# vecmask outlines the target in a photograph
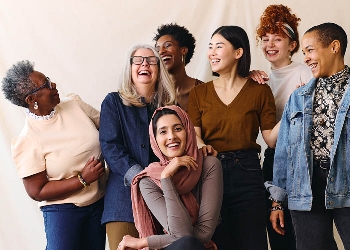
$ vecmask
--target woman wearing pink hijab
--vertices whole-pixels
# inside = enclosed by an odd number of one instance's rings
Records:
[[[139,232],[140,238],[136,238],[126,235],[120,243],[118,249],[139,249],[143,248],[156,249],[216,249],[215,244],[210,240],[218,223],[221,206],[223,189],[222,172],[220,161],[216,157],[210,156],[204,157],[197,147],[196,136],[193,125],[186,112],[174,105],[157,109],[153,115],[149,129],[151,145],[155,154],[161,161],[152,163],[132,180],[132,202],[135,225]]]

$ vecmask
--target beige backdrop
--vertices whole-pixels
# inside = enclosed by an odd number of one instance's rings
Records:
[[[283,0],[279,1],[259,0],[178,0],[174,1],[154,0],[143,1],[131,0],[124,1],[110,0],[62,0],[58,1],[42,0],[27,1],[23,0],[0,0],[0,78],[2,79],[7,69],[14,63],[20,60],[27,59],[36,63],[36,69],[44,73],[57,83],[61,97],[73,92],[77,93],[87,102],[100,110],[100,104],[107,93],[117,89],[117,81],[121,68],[126,61],[125,54],[136,43],[154,43],[152,39],[156,29],[160,24],[174,22],[187,27],[197,40],[197,45],[194,56],[187,68],[188,75],[207,81],[211,79],[211,73],[206,55],[211,33],[220,25],[239,25],[247,31],[251,42],[252,56],[252,69],[269,70],[269,66],[256,44],[254,31],[259,21],[259,17],[267,5],[278,3],[288,5],[302,19],[299,31],[302,35],[306,29],[322,22],[331,21],[340,24],[350,36],[350,17],[349,12],[350,2],[345,0],[322,1],[318,0],[301,1]],[[11,157],[10,148],[11,139],[21,131],[24,118],[23,109],[13,106],[0,93],[0,192],[1,196],[0,217],[0,249],[45,249],[45,239],[42,216],[36,204],[26,194],[21,181],[17,176]],[[294,61],[302,61],[302,56],[300,52],[294,56]],[[350,64],[348,55],[345,63]]]

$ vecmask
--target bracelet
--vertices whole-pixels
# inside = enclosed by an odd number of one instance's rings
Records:
[[[282,212],[284,209],[282,206],[278,205],[276,206],[275,206],[271,208],[270,209],[271,213],[273,211],[281,210]]]
[[[284,202],[273,199],[270,195],[269,200],[271,200],[273,202],[278,203],[279,205],[283,205],[281,204]]]
[[[78,173],[77,178],[78,176],[79,181],[84,187],[85,188],[89,186],[89,185],[83,178],[81,174],[82,173]]]

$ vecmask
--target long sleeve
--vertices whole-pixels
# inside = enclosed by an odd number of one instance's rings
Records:
[[[121,111],[115,100],[111,94],[108,94],[104,100],[101,106],[101,116],[99,134],[100,142],[103,155],[108,165],[113,172],[124,176],[129,169],[133,166],[139,164],[135,159],[131,156],[130,151],[126,146],[127,145],[125,139],[129,135],[125,133],[126,131],[121,120]]]
[[[162,190],[152,180],[145,178],[140,181],[140,190],[148,207],[161,225],[167,232],[168,234],[148,236],[149,249],[154,249],[163,248],[179,238],[189,235],[193,236],[199,240],[204,244],[210,241],[219,220],[223,191],[223,185],[221,163],[217,158],[209,156],[204,159],[202,175],[200,181],[193,192],[200,204],[199,215],[196,223],[193,227],[189,214],[181,201],[170,178],[161,179]]]

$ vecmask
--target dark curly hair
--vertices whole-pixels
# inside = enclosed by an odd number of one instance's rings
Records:
[[[28,104],[24,101],[28,93],[36,88],[36,84],[31,81],[30,76],[34,71],[34,63],[27,61],[29,60],[23,60],[25,61],[20,61],[15,64],[7,71],[6,76],[2,80],[2,90],[4,94],[6,99],[7,99],[12,103],[18,106],[24,107],[28,108]]]
[[[172,23],[168,24],[164,24],[160,26],[157,28],[157,32],[152,41],[156,41],[161,37],[165,35],[169,35],[173,37],[179,44],[180,47],[187,47],[188,49],[185,60],[185,64],[187,65],[190,61],[194,53],[195,47],[195,43],[196,41],[193,35],[183,26],[181,26],[175,23]]]
[[[313,31],[317,32],[318,38],[324,48],[330,45],[334,40],[338,40],[340,42],[341,52],[342,57],[346,56],[345,55],[346,50],[348,41],[347,40],[347,35],[343,28],[340,26],[334,23],[322,23],[311,28],[306,31],[305,34]]]
[[[296,41],[296,45],[295,49],[291,52],[292,56],[295,52],[297,52],[300,46],[298,29],[299,22],[302,20],[295,15],[291,13],[291,9],[288,7],[281,4],[279,5],[269,5],[265,10],[260,18],[260,23],[256,30],[256,39],[258,44],[261,39],[266,33],[275,34],[281,34],[286,37],[288,37],[285,32],[285,28],[282,23],[288,24],[292,28],[295,35],[293,38],[289,38],[293,41]]]

